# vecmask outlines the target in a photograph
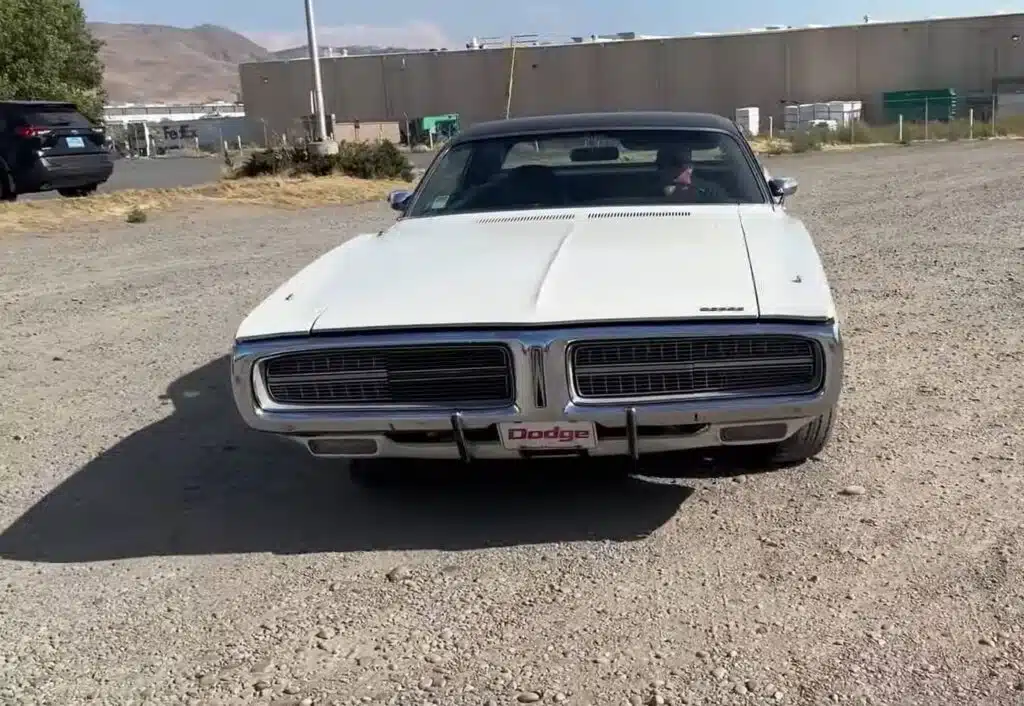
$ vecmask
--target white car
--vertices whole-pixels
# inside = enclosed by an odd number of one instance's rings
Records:
[[[231,375],[237,407],[249,427],[291,438],[317,457],[356,459],[350,467],[357,480],[370,481],[407,468],[401,459],[460,459],[467,462],[574,455],[632,457],[657,452],[742,446],[766,465],[797,463],[820,452],[829,438],[843,379],[843,348],[833,296],[810,233],[781,203],[797,189],[792,179],[766,177],[735,123],[707,114],[639,112],[547,116],[477,124],[458,135],[436,157],[413,192],[393,192],[388,200],[401,217],[387,229],[354,237],[319,257],[272,293],[240,324],[234,344]]]

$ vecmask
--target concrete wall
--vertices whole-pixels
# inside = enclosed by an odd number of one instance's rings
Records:
[[[387,140],[397,144],[400,140],[400,127],[398,122],[362,122],[358,123],[348,122],[336,122],[333,127],[334,138],[339,141],[354,142],[380,142]]]
[[[170,121],[165,121],[158,123],[148,123],[148,131],[154,146],[171,149],[199,147],[204,150],[220,150],[224,141],[228,142],[230,147],[236,146],[239,136],[246,145],[264,145],[262,126],[259,122],[242,117]],[[119,140],[126,139],[128,129],[125,122],[107,126],[112,135]]]
[[[893,90],[953,87],[962,92],[990,89],[998,76],[1024,75],[1024,42],[1012,38],[1024,34],[1024,14],[697,37],[518,48],[511,106],[512,116],[597,110],[656,109],[709,111],[731,116],[737,106],[759,106],[764,120],[771,114],[780,125],[784,101],[809,102],[842,99],[863,100],[867,120],[880,118],[882,92]],[[326,108],[339,121],[386,121],[445,113],[460,113],[463,125],[503,117],[512,50],[506,48],[380,56],[344,57],[322,60]],[[240,68],[242,91],[248,117],[264,118],[272,130],[282,133],[294,128],[300,114],[309,113],[310,69],[308,60],[243,64]]]

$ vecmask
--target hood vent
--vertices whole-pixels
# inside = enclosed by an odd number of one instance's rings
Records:
[[[554,214],[517,215],[511,216],[500,216],[480,218],[476,222],[480,224],[519,223],[531,222],[572,220],[576,217],[574,213],[560,213]]]
[[[592,219],[647,218],[686,217],[691,216],[691,212],[678,210],[655,210],[645,211],[638,210],[634,211],[599,212],[589,214],[588,218]]]

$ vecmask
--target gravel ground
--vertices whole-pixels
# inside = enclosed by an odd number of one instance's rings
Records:
[[[96,233],[0,239],[0,324],[0,594],[0,703],[103,704],[593,704],[1024,704],[1024,530],[1021,519],[1024,415],[1024,209],[1020,143],[901,148],[772,159],[768,168],[803,180],[792,206],[815,231],[844,315],[849,354],[847,383],[835,439],[822,457],[798,469],[747,475],[676,459],[644,469],[656,478],[587,479],[588,468],[561,467],[554,477],[479,468],[476,482],[373,493],[351,487],[340,465],[322,465],[286,443],[243,430],[228,395],[225,353],[240,317],[286,275],[347,235],[386,224],[393,216],[381,206],[287,214],[206,212]]]

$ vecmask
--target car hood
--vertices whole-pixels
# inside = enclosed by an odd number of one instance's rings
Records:
[[[735,207],[706,213],[654,212],[650,215],[607,211],[588,214],[557,213],[445,217],[401,220],[377,239],[356,249],[340,263],[336,287],[313,329],[319,331],[354,328],[467,324],[526,325],[645,319],[673,319],[715,315],[756,316],[756,299],[741,224]]]
[[[687,210],[675,208],[615,209],[464,215],[400,220],[382,233],[361,235],[321,257],[280,288],[249,316],[238,331],[239,338],[364,329],[455,326],[520,326],[648,320],[752,318],[760,315],[755,281],[759,275],[771,293],[773,309],[781,312],[809,291],[775,285],[778,278],[795,276],[776,262],[779,244],[789,232],[770,205],[745,215],[746,206],[701,206]],[[765,263],[753,267],[743,227],[747,218],[769,236],[757,249]]]

